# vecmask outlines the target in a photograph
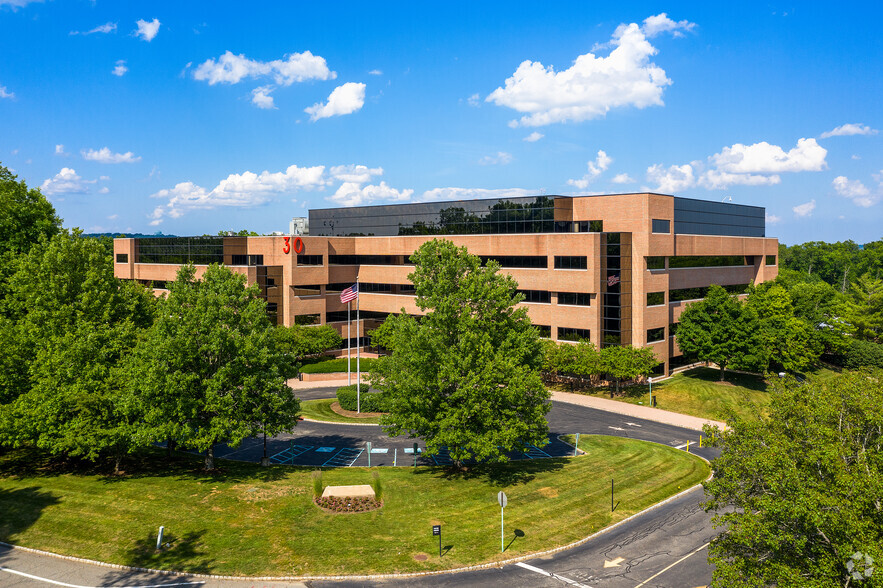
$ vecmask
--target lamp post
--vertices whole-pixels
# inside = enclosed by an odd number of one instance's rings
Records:
[[[651,407],[653,406],[652,385],[652,376],[650,376],[649,378],[648,376],[649,390],[649,397],[650,395],[649,402],[649,406]]]

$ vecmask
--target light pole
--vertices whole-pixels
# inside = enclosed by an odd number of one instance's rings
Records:
[[[651,407],[653,406],[652,385],[652,376],[648,376],[649,390],[649,406]]]

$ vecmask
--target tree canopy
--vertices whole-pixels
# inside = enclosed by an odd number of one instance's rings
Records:
[[[17,176],[0,164],[0,258],[9,253],[26,253],[31,247],[42,239],[47,239],[59,233],[61,229],[61,219],[57,216],[54,208],[38,189],[29,189],[23,181],[17,181]]]
[[[0,364],[7,369],[0,379],[0,401],[8,402],[0,427],[0,432],[7,443],[18,445],[29,442],[54,454],[66,454],[94,459],[103,454],[112,454],[118,459],[133,448],[129,418],[121,410],[120,400],[122,383],[118,371],[122,358],[134,344],[140,331],[152,322],[155,302],[153,296],[135,282],[121,282],[113,276],[113,264],[101,242],[64,231],[33,248],[17,262],[17,271],[10,277],[6,308],[11,317],[0,319],[0,328],[5,354]]]
[[[144,441],[158,442],[171,440],[182,446],[206,452],[206,469],[214,469],[214,446],[221,441],[236,447],[243,439],[265,432],[270,435],[292,430],[296,424],[299,404],[285,381],[295,373],[290,359],[276,347],[264,302],[256,285],[245,287],[245,277],[213,263],[197,281],[193,265],[182,266],[175,282],[170,284],[168,298],[161,303],[156,321],[140,341],[129,363],[132,409],[140,414],[143,423],[138,433]]]
[[[713,362],[721,368],[721,381],[724,381],[726,367],[748,367],[758,364],[759,340],[757,333],[758,327],[756,313],[736,298],[730,295],[720,286],[712,285],[705,299],[689,304],[680,317],[676,337],[679,348],[686,355],[700,360]]]
[[[456,464],[472,458],[481,461],[503,461],[508,451],[547,443],[548,429],[545,415],[550,408],[549,395],[539,376],[542,359],[542,350],[536,329],[530,325],[526,310],[514,308],[521,298],[516,292],[517,284],[511,276],[499,273],[499,265],[492,261],[483,267],[479,258],[445,240],[433,240],[423,244],[411,257],[416,269],[409,277],[416,289],[416,304],[425,315],[418,318],[405,314],[388,316],[383,339],[393,354],[379,359],[371,376],[372,384],[385,394],[389,412],[380,422],[390,435],[408,434],[425,439],[427,454],[435,455],[445,446]]]
[[[871,372],[845,372],[827,381],[810,380],[802,383],[789,379],[775,383],[768,415],[754,420],[734,418],[728,431],[713,431],[722,455],[712,463],[716,476],[704,484],[709,498],[706,508],[716,510],[715,524],[727,528],[711,542],[710,560],[716,567],[712,586],[786,586],[793,587],[850,586],[856,572],[854,554],[869,556],[879,566],[883,557],[883,370]],[[879,572],[856,586],[882,586]]]

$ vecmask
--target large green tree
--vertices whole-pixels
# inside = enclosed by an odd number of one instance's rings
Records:
[[[801,384],[791,379],[775,383],[768,415],[753,419],[733,418],[727,431],[715,431],[722,454],[713,461],[714,478],[704,484],[709,498],[706,508],[716,510],[715,524],[725,529],[710,545],[710,560],[715,566],[712,586],[729,588],[736,586],[786,586],[790,587],[883,586],[883,575],[879,570],[860,582],[851,574],[859,570],[867,572],[865,555],[880,565],[883,561],[883,371],[868,372],[845,372],[827,381],[810,380]],[[853,555],[863,553],[857,569]]]
[[[17,257],[29,251],[31,247],[42,240],[47,240],[61,231],[61,219],[57,216],[53,207],[38,189],[29,189],[24,181],[18,181],[16,176],[7,168],[0,164],[0,313],[4,313],[3,300],[7,294],[7,280],[14,273]]]
[[[705,299],[689,304],[680,317],[676,337],[679,348],[686,356],[716,363],[720,368],[720,381],[725,380],[726,367],[754,367],[758,364],[759,340],[757,334],[757,319],[755,313],[738,299],[729,295],[721,286],[711,285]]]
[[[848,301],[846,305],[846,319],[850,324],[852,333],[858,338],[879,343],[883,341],[883,279],[874,278],[869,275],[864,275],[853,283],[848,294]]]
[[[292,361],[296,362],[310,356],[319,354],[327,350],[339,348],[342,342],[342,338],[333,327],[327,325],[315,326],[294,325],[290,327],[280,326],[273,328],[273,337],[279,350],[288,354]]]
[[[655,366],[660,363],[652,349],[645,347],[640,348],[629,346],[609,346],[602,349],[600,353],[601,368],[615,383],[615,392],[619,393],[621,380],[630,380],[650,374]],[[614,397],[614,388],[610,388],[610,397]]]
[[[206,453],[205,469],[214,469],[214,447],[220,442],[236,447],[243,439],[263,433],[270,435],[292,430],[296,424],[299,404],[285,381],[294,374],[293,364],[276,345],[264,303],[257,286],[245,287],[245,277],[222,266],[210,265],[198,281],[192,264],[181,268],[175,282],[170,284],[168,298],[161,302],[156,321],[140,341],[129,365],[130,411],[140,415],[143,425],[139,430],[142,440],[155,442],[170,441]]]
[[[14,444],[31,443],[54,454],[65,454],[95,459],[101,455],[112,455],[118,460],[135,446],[131,433],[132,419],[121,409],[122,383],[116,371],[142,330],[152,322],[154,297],[134,282],[122,282],[114,277],[112,260],[99,240],[63,232],[33,248],[18,261],[16,271],[8,281],[7,310],[12,317],[0,319],[0,333],[5,354],[0,363],[5,370],[0,380],[0,401],[6,402],[0,418],[0,434],[5,442]]]
[[[492,261],[483,267],[479,258],[445,240],[433,240],[423,244],[411,257],[416,269],[409,277],[416,289],[416,305],[426,314],[419,319],[405,314],[389,317],[387,342],[393,355],[379,359],[371,376],[372,384],[387,396],[389,412],[380,423],[390,435],[408,434],[425,439],[427,455],[435,455],[445,446],[457,465],[470,458],[480,461],[504,461],[508,451],[546,443],[549,429],[545,416],[550,407],[549,395],[540,378],[542,350],[536,329],[532,327],[524,309],[515,307],[521,297],[516,292],[517,284],[511,276],[499,273],[499,265]]]
[[[822,344],[819,338],[814,336],[812,327],[804,320],[795,315],[790,296],[783,286],[772,283],[751,290],[747,302],[747,310],[753,311],[757,318],[757,334],[760,344],[757,354],[757,366],[764,371],[782,368],[788,371],[802,371],[817,361],[822,351]]]

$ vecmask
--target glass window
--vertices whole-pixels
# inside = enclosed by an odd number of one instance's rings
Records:
[[[523,302],[534,303],[550,303],[551,299],[550,291],[524,290],[516,290],[516,292],[524,296]]]
[[[647,292],[647,306],[656,306],[665,304],[665,296],[664,292]]]
[[[551,338],[551,327],[547,325],[533,325],[537,330],[540,338]]]
[[[122,253],[120,254],[116,254],[116,263],[128,263],[128,254],[126,253]]]
[[[652,219],[652,232],[655,233],[670,234],[670,221],[666,219]]]
[[[224,263],[224,239],[220,237],[153,237],[137,239],[138,256],[137,263],[176,264],[184,264],[190,262],[199,265],[207,265],[213,263]]]
[[[661,270],[665,269],[665,256],[647,256],[646,258],[647,270]]]
[[[708,287],[696,287],[698,288],[675,289],[669,291],[669,298],[670,302],[676,302],[681,301],[702,299],[707,295]],[[743,294],[749,285],[747,284],[738,284],[736,285],[726,285],[722,286],[729,294]]]
[[[738,256],[673,256],[669,258],[669,268],[715,267],[738,266],[742,266],[746,265],[745,257],[736,255]]]
[[[567,305],[590,306],[593,294],[587,293],[581,293],[559,292],[558,295],[558,305]]]
[[[295,315],[295,325],[312,325],[320,323],[320,314],[304,314],[302,315]]]
[[[483,265],[492,260],[497,262],[503,268],[526,268],[530,269],[541,268],[547,268],[548,260],[546,256],[480,256]]]
[[[573,341],[586,340],[590,340],[590,329],[584,329],[564,327],[558,327],[557,331],[558,335],[558,340]]]
[[[589,221],[589,232],[603,232],[603,221],[599,220]]]
[[[296,296],[315,296],[320,295],[320,285],[293,285],[292,288],[292,293]]]
[[[768,266],[775,266],[776,264],[776,256],[774,255],[767,255],[766,258],[765,264]]]
[[[323,255],[297,255],[297,266],[323,266]]]
[[[587,256],[555,256],[554,259],[555,269],[562,269],[585,270],[588,268],[587,260]]]
[[[647,329],[647,343],[651,343],[665,340],[665,327],[660,327],[658,328]]]

